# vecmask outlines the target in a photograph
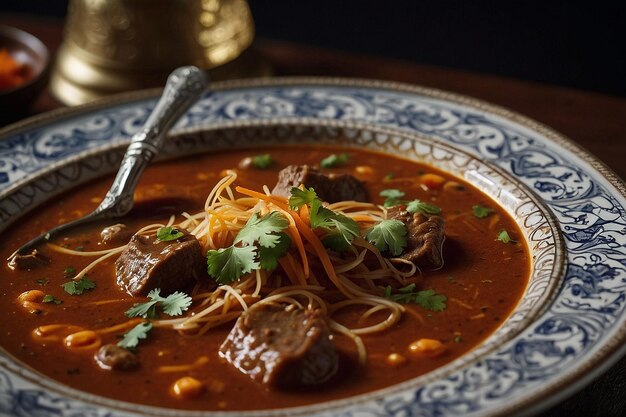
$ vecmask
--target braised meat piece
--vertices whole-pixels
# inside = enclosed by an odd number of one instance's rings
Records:
[[[116,370],[123,371],[135,369],[138,365],[138,361],[136,355],[128,350],[119,346],[112,344],[107,344],[102,346],[101,346],[94,356],[94,358],[101,368],[107,370]]]
[[[242,315],[220,348],[220,355],[238,369],[256,381],[273,386],[285,388],[316,385],[325,382],[336,373],[338,366],[338,356],[330,339],[330,333],[325,320],[318,312],[271,304],[257,304]]]
[[[419,212],[412,214],[407,211],[405,206],[400,205],[388,209],[387,214],[387,219],[394,219],[402,221],[405,225],[407,229],[407,245],[403,254],[398,257],[410,261],[422,270],[431,270],[443,267],[442,247],[445,239],[444,230],[444,221],[442,217],[437,215],[426,215]]]
[[[40,253],[39,253],[37,249],[33,249],[31,252],[25,255],[19,255],[17,254],[10,258],[8,264],[9,268],[13,270],[30,270],[35,269],[47,264],[51,261],[47,257]]]
[[[123,224],[119,223],[103,228],[100,234],[101,238],[101,243],[106,244],[126,244],[132,235],[132,231],[131,231]]]
[[[133,236],[125,249],[115,263],[117,283],[120,287],[133,296],[146,296],[151,289],[160,288],[163,295],[187,288],[193,284],[202,274],[205,268],[205,259],[202,253],[201,245],[195,237],[184,230],[180,230],[184,235],[172,241],[161,241],[157,239],[155,232],[137,234]]]
[[[306,165],[290,165],[283,169],[279,172],[278,181],[271,194],[287,197],[291,195],[291,188],[300,186],[301,183],[308,188],[312,187],[316,192],[319,198],[324,201],[331,203],[342,201],[353,201],[368,202],[367,190],[362,182],[353,176],[348,174],[326,174],[319,171]]]

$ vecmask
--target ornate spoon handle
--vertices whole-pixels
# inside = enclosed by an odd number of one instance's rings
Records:
[[[205,74],[195,66],[177,68],[168,78],[163,94],[141,130],[132,137],[131,142],[124,156],[119,170],[110,189],[103,200],[93,214],[105,217],[119,217],[129,212],[134,204],[133,195],[137,184],[143,171],[158,152],[164,140],[165,134],[199,97],[206,87],[207,82]]]
[[[141,130],[132,137],[131,142],[124,156],[119,170],[110,189],[98,207],[91,213],[81,218],[54,228],[30,241],[21,247],[8,259],[10,267],[14,267],[17,256],[26,254],[43,241],[48,240],[62,232],[82,224],[93,221],[123,216],[131,210],[134,204],[134,191],[142,173],[146,167],[158,152],[164,140],[165,135],[175,122],[195,103],[207,86],[208,81],[205,74],[198,68],[191,66],[177,68],[168,78],[163,94]]]

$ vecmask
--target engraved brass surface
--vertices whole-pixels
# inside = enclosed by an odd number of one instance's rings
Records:
[[[268,65],[261,60],[250,59],[251,52],[237,60],[252,43],[254,36],[254,23],[246,0],[70,0],[65,28],[64,40],[59,50],[52,74],[50,89],[53,95],[61,101],[71,105],[84,103],[109,94],[161,85],[174,68],[185,65],[194,65],[206,70],[217,69],[211,72],[212,78],[222,79],[269,75]]]

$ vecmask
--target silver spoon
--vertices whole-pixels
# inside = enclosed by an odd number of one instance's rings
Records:
[[[7,260],[10,268],[15,269],[17,256],[32,253],[36,246],[70,229],[90,222],[121,217],[129,212],[134,204],[134,191],[142,173],[146,167],[158,152],[164,140],[165,135],[176,121],[196,102],[207,86],[208,82],[206,75],[199,69],[193,66],[186,66],[174,70],[169,76],[161,98],[145,123],[142,129],[133,136],[124,156],[116,176],[109,190],[100,205],[91,213],[79,219],[57,226],[29,241],[14,252]]]

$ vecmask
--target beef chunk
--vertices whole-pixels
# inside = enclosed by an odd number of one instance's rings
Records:
[[[130,370],[137,368],[138,362],[135,354],[124,348],[113,344],[108,344],[101,346],[94,356],[94,358],[101,368],[107,370],[119,370],[123,371]]]
[[[412,262],[422,270],[430,270],[437,269],[443,266],[442,247],[445,238],[444,231],[444,221],[442,217],[437,215],[426,215],[419,212],[412,214],[407,211],[405,206],[396,206],[389,209],[387,213],[387,218],[399,220],[405,224],[407,229],[407,245],[404,252],[399,257]]]
[[[309,386],[325,382],[336,373],[338,365],[338,356],[331,341],[328,327],[325,320],[318,312],[271,304],[257,304],[242,315],[220,348],[220,355],[237,368],[255,381],[281,388]]]
[[[47,264],[50,262],[49,258],[40,253],[39,253],[37,249],[33,249],[29,254],[23,255],[16,254],[9,259],[8,266],[13,270],[30,270],[38,268]]]
[[[162,294],[167,294],[190,287],[203,273],[205,266],[205,261],[200,244],[195,237],[184,230],[180,230],[184,234],[180,238],[170,241],[161,241],[156,238],[156,231],[148,233],[138,233],[133,236],[125,249],[115,263],[116,270],[117,284],[130,294],[134,296],[147,295],[149,291],[155,288],[160,288]]]
[[[342,201],[353,201],[368,202],[367,190],[361,181],[349,174],[326,174],[319,171],[306,165],[290,165],[279,172],[278,181],[271,194],[287,197],[290,196],[291,187],[297,187],[301,184],[308,188],[313,187],[319,198],[324,201],[331,203]]]
[[[119,223],[103,228],[100,234],[101,238],[101,242],[104,244],[124,244],[128,242],[132,235],[132,231],[131,231],[123,224]]]

